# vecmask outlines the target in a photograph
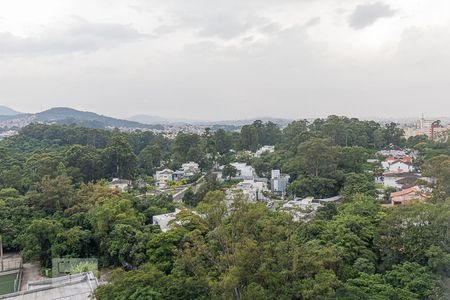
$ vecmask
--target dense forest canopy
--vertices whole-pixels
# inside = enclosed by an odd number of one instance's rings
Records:
[[[281,130],[275,123],[256,121],[237,132],[207,130],[201,135],[180,133],[173,141],[152,132],[124,132],[69,126],[32,124],[21,130],[20,134],[0,142],[0,231],[6,251],[20,251],[25,260],[40,262],[43,267],[50,267],[53,257],[96,257],[101,267],[116,268],[109,284],[100,287],[95,294],[98,299],[449,299],[450,251],[450,144],[434,144],[422,138],[404,139],[402,130],[394,123],[383,125],[373,122],[334,116],[309,123],[302,120],[293,122]],[[249,203],[238,195],[230,206],[223,191],[223,185],[209,172],[217,165],[229,166],[235,160],[253,165],[259,176],[269,178],[271,169],[278,169],[290,175],[291,181],[288,191],[291,197],[330,197],[339,194],[345,198],[342,204],[329,203],[321,208],[309,222],[294,222],[291,215],[270,209],[263,203]],[[420,150],[421,155],[416,162],[426,175],[437,179],[432,183],[433,195],[427,202],[395,207],[381,206],[374,178],[377,167],[366,162],[378,149],[408,147]],[[200,189],[186,192],[184,203],[175,202],[170,194],[145,195],[137,188],[125,193],[104,184],[113,178],[122,178],[152,183],[150,176],[164,168],[176,169],[189,160],[197,162],[206,175]],[[151,222],[153,216],[174,211],[179,205],[190,208],[178,214],[174,229],[163,232]],[[248,153],[264,145],[275,145],[275,151],[256,157]],[[229,174],[236,171],[227,166]]]

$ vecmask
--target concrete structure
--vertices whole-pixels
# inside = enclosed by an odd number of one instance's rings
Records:
[[[110,182],[108,184],[110,188],[114,188],[119,189],[123,192],[124,192],[128,191],[131,186],[131,181],[129,180],[122,179],[116,178],[112,178],[114,179]]]
[[[237,176],[235,177],[239,177],[245,179],[253,179],[255,176],[255,171],[253,167],[248,165],[245,163],[231,163],[230,165],[237,169]]]
[[[268,190],[267,187],[267,183],[263,181],[248,180],[244,180],[244,181],[237,184],[236,186],[236,190],[241,190],[243,194],[247,197],[247,200],[253,202],[266,200],[266,198],[263,193],[263,192]]]
[[[98,281],[92,272],[84,273],[37,281],[28,283],[27,290],[11,294],[0,296],[0,300],[37,300],[60,299],[83,300],[93,299],[92,294],[99,285]]]
[[[441,125],[439,120],[426,119],[423,117],[416,121],[414,125],[403,128],[405,133],[405,138],[413,137],[423,135],[427,136],[430,140],[447,140],[450,127],[449,126],[445,127]]]
[[[166,232],[171,229],[171,224],[168,224],[172,221],[176,219],[176,215],[182,210],[176,209],[175,212],[166,214],[158,215],[153,216],[152,220],[153,224],[159,226],[162,232]]]
[[[321,199],[316,199],[312,197],[308,197],[303,199],[299,198],[289,201],[283,205],[281,209],[292,214],[294,221],[303,221],[308,222],[314,215],[318,209],[327,203],[339,203],[342,199],[341,195],[329,198]]]
[[[280,195],[284,196],[286,192],[287,187],[289,183],[290,177],[289,175],[282,174],[281,175],[280,170],[272,170],[271,175],[271,191],[274,193],[280,194]]]
[[[312,217],[315,213],[322,205],[318,203],[313,202],[314,198],[310,196],[309,198],[299,199],[299,198],[289,201],[283,205],[281,209],[292,214],[294,221],[304,221],[308,222]]]

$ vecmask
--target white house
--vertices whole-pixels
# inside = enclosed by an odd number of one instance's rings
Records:
[[[194,162],[187,162],[189,163],[184,163],[180,169],[172,173],[173,180],[177,181],[180,180],[191,177],[200,172],[199,164]]]
[[[200,172],[199,164],[194,162],[190,162],[182,164],[181,170],[185,173],[185,176],[189,177],[194,175],[199,172]]]
[[[161,171],[157,171],[155,175],[155,180],[160,183],[164,183],[169,180],[173,180],[173,171],[169,169],[165,169]]]
[[[131,186],[131,181],[129,180],[121,179],[117,178],[113,178],[111,182],[107,183],[110,188],[113,188],[121,190],[122,192],[126,192]]]
[[[289,175],[282,174],[281,175],[280,170],[272,170],[271,175],[271,188],[272,192],[277,193],[284,195],[286,192],[287,187],[289,183],[290,177]]]
[[[248,201],[255,202],[259,200],[266,200],[266,198],[262,192],[267,191],[267,183],[263,181],[248,180],[244,180],[236,185],[236,189],[241,190],[244,195],[246,196]]]
[[[237,177],[241,177],[245,179],[253,179],[255,175],[255,171],[253,167],[248,165],[245,163],[231,163],[230,165],[237,169]]]
[[[385,172],[398,173],[405,173],[412,172],[414,169],[409,159],[397,159],[389,158],[387,159],[381,163],[383,168],[384,168]]]
[[[176,209],[175,212],[170,213],[166,214],[158,215],[153,216],[152,219],[153,224],[159,226],[162,232],[166,232],[171,229],[171,224],[168,224],[172,221],[176,219],[176,215],[182,210]]]

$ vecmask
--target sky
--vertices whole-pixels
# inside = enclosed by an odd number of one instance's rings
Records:
[[[267,117],[299,118],[322,117],[332,114],[362,117],[393,117],[450,116],[450,2],[441,0],[393,0],[385,1],[345,0],[84,0],[0,0],[0,104],[25,112],[35,112],[54,107],[70,107],[122,118],[143,114],[185,119],[216,120]]]

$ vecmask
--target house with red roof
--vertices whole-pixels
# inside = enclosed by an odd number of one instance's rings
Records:
[[[422,200],[427,199],[427,195],[417,186],[415,186],[410,188],[403,190],[397,192],[391,193],[390,197],[392,206],[393,205],[402,205],[411,203],[411,201]]]

